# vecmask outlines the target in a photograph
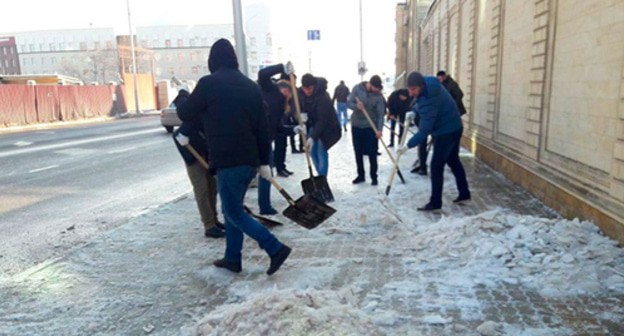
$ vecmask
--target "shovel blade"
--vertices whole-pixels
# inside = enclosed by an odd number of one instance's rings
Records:
[[[306,194],[295,201],[295,205],[291,205],[283,211],[283,215],[298,224],[308,229],[313,229],[319,225],[334,214],[336,210],[312,196],[313,195]]]
[[[334,201],[334,197],[328,183],[326,176],[318,176],[314,177],[311,177],[307,179],[300,181],[305,195],[312,195],[320,201],[324,203],[332,202]]]
[[[260,215],[258,215],[254,213],[246,206],[244,206],[244,210],[251,216],[259,222],[259,223],[268,228],[273,228],[277,226],[282,226],[283,224],[279,222]]]

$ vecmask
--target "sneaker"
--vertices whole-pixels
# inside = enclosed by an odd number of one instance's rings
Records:
[[[391,142],[388,146],[388,148],[394,147],[394,144],[392,143]]]
[[[275,273],[281,266],[288,257],[291,252],[291,248],[285,245],[283,245],[278,252],[271,256],[271,261],[270,266],[266,273],[268,274],[266,275],[271,275]]]
[[[358,184],[366,181],[365,180],[363,177],[358,177],[352,181],[352,184]]]
[[[457,198],[453,200],[453,203],[460,203],[464,201],[470,200],[471,199],[471,195],[469,194],[465,195],[461,195],[457,197]]]
[[[378,183],[377,179],[373,179],[371,183],[372,186],[377,186],[378,184]]]
[[[274,215],[278,214],[278,211],[275,209],[271,207],[271,208],[265,211],[262,211],[261,209],[260,214],[263,215]]]
[[[221,238],[225,237],[225,232],[221,229],[215,226],[215,227],[210,228],[205,230],[205,237],[212,238]]]
[[[433,205],[430,203],[429,203],[424,206],[417,209],[419,211],[431,211],[440,210],[441,208],[441,206],[437,206]]]
[[[290,171],[285,168],[282,170],[289,175],[293,175],[295,173],[291,171]]]
[[[213,265],[219,268],[224,268],[232,272],[236,273],[240,273],[242,269],[241,262],[233,262],[229,261],[224,258],[220,259],[213,262]]]
[[[283,170],[279,170],[277,173],[278,176],[283,177],[288,177],[291,175],[289,174]]]

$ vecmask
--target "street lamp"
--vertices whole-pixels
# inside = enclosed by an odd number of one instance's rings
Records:
[[[141,113],[139,106],[138,96],[137,73],[137,69],[135,53],[134,45],[134,41],[132,29],[131,18],[130,4],[130,0],[127,0],[128,21],[130,37],[131,55],[132,59],[133,79],[134,92],[135,108],[136,113]]]

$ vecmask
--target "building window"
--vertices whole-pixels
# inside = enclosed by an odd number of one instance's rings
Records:
[[[196,61],[197,59],[197,53],[193,52],[191,53],[190,53],[189,57],[190,61]]]
[[[80,42],[80,50],[82,51],[86,51],[87,49],[87,42]]]
[[[98,41],[94,42],[94,49],[96,50],[100,50],[101,48],[100,43],[101,42]]]
[[[35,51],[35,47],[34,44],[29,44],[29,50],[30,52],[34,52]]]
[[[198,75],[198,68],[199,67],[195,66],[191,68],[191,73],[196,75],[197,73]]]
[[[5,68],[8,68],[9,67],[9,63],[8,59],[5,59],[5,63],[4,61],[5,65]]]
[[[41,43],[39,45],[39,51],[44,51],[44,45],[45,44]]]
[[[165,39],[165,47],[167,48],[171,48],[171,40],[167,39],[166,41]]]
[[[28,51],[26,50],[26,46],[27,45],[23,44],[19,46],[19,50],[20,52],[24,52]]]
[[[42,57],[41,60],[41,65],[44,65],[45,63],[45,58]]]
[[[189,41],[189,43],[191,47],[195,47],[196,45],[196,40],[195,38],[191,38]]]
[[[251,60],[257,60],[257,52],[255,51],[251,51],[250,56]]]
[[[49,46],[50,51],[56,51],[56,45],[54,43],[50,43]]]
[[[16,68],[17,67],[17,63],[15,59],[13,59],[12,62],[13,67]]]
[[[73,42],[68,42],[67,45],[68,50],[72,50],[74,49],[73,44]]]
[[[7,55],[7,47],[2,47],[3,54],[6,55]]]
[[[152,47],[155,48],[159,47],[158,40],[159,39],[154,39],[152,42]]]
[[[62,41],[59,45],[59,50],[64,51],[65,49],[65,43],[63,42]]]
[[[57,58],[53,57],[51,59],[51,64],[56,64],[56,59]]]
[[[177,42],[177,47],[184,47],[183,39],[178,39]]]

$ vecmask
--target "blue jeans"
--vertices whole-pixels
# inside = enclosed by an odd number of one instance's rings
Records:
[[[337,114],[338,122],[344,127],[346,126],[348,122],[347,105],[346,103],[338,102],[337,105]]]
[[[274,255],[282,246],[278,239],[263,226],[244,211],[243,204],[245,194],[250,183],[257,173],[257,168],[250,166],[238,166],[230,168],[219,168],[217,171],[217,179],[218,191],[222,206],[222,212],[225,218],[226,236],[226,241],[225,260],[232,262],[240,262],[244,238],[243,233],[257,241],[260,247],[266,251],[270,256]]]
[[[320,138],[313,143],[310,153],[311,159],[319,176],[327,176],[328,172],[328,152],[325,148]]]
[[[258,186],[258,204],[261,212],[268,212],[272,209],[271,200],[271,184],[269,181],[259,177]],[[273,169],[273,150],[271,150],[269,154],[269,166]],[[272,177],[273,176],[272,169],[271,170]]]

